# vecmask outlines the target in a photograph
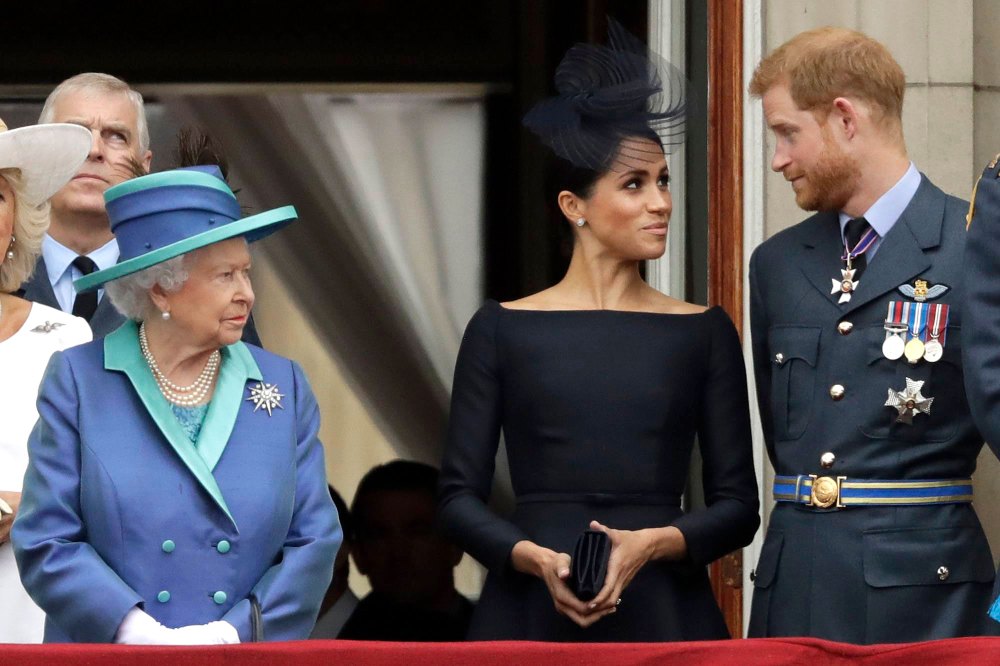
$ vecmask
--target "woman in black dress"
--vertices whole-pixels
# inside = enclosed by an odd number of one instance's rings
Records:
[[[726,638],[728,632],[711,592],[705,564],[749,543],[759,524],[757,489],[753,467],[745,370],[738,336],[727,314],[670,298],[642,282],[639,263],[663,255],[671,204],[663,144],[677,139],[683,118],[683,79],[618,25],[611,24],[609,47],[578,45],[567,54],[555,75],[560,96],[537,105],[524,121],[567,165],[557,204],[574,232],[573,256],[564,280],[544,291],[510,303],[487,302],[468,324],[456,367],[448,439],[442,467],[440,518],[450,536],[490,570],[472,622],[469,638],[568,641],[652,641]],[[567,585],[574,542],[587,527],[608,533],[612,546],[605,586],[591,602],[579,601]],[[500,431],[504,434],[517,506],[509,520],[499,517],[487,507]],[[706,509],[685,514],[680,505],[696,436],[702,453]]]

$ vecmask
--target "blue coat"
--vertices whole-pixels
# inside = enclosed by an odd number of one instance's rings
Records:
[[[755,250],[750,265],[752,347],[759,406],[767,448],[777,475],[845,476],[847,480],[922,480],[963,478],[972,475],[983,441],[972,420],[963,382],[963,287],[966,202],[947,195],[923,176],[916,194],[886,236],[849,302],[838,305],[838,294],[831,294],[831,278],[840,277],[842,243],[837,213],[821,212],[769,239]],[[919,641],[985,633],[994,569],[989,546],[972,504],[870,506],[825,510],[780,502],[772,512],[756,572],[749,636],[809,636],[854,643]],[[888,302],[913,300],[903,292],[918,279],[949,288],[931,301],[950,305],[945,349],[940,362],[889,360],[882,353]],[[896,422],[898,411],[885,405],[889,390],[903,390],[908,378],[923,383],[923,395],[934,399],[930,413],[917,415],[910,424]],[[824,454],[835,456],[824,465]]]
[[[24,587],[47,615],[45,642],[111,642],[124,615],[136,604],[169,628],[224,619],[237,628],[241,641],[250,640],[251,594],[260,602],[266,640],[307,639],[333,571],[333,561],[343,535],[327,489],[322,445],[317,437],[319,418],[316,400],[300,368],[291,361],[240,342],[224,349],[219,380],[196,446],[187,438],[155,383],[138,347],[136,324],[129,322],[106,338],[52,356],[38,398],[39,421],[29,439],[29,465],[12,538]],[[259,382],[276,385],[283,397],[270,413],[249,399]]]

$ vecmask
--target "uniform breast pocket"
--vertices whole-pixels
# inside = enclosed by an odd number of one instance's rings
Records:
[[[819,327],[780,326],[771,328],[768,333],[769,349],[772,355],[771,409],[777,438],[787,440],[802,437],[811,416],[816,379],[816,368],[821,331]]]
[[[961,328],[948,326],[942,357],[933,363],[922,358],[911,364],[903,357],[897,360],[889,360],[883,355],[882,346],[886,334],[882,327],[872,327],[867,332],[868,379],[862,408],[858,412],[861,419],[859,427],[864,435],[873,439],[893,439],[912,442],[935,442],[946,441],[953,437],[961,419],[957,417],[968,412],[964,389],[961,359]],[[885,404],[889,396],[889,390],[902,392],[907,390],[907,379],[922,383],[919,390],[922,398],[932,399],[925,412],[915,409],[911,423],[898,422],[899,410]]]

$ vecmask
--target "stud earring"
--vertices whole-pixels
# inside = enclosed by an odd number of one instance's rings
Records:
[[[583,227],[586,223],[586,219],[582,217],[577,219],[575,223],[577,227]]]
[[[162,312],[161,313],[161,318],[165,321],[170,320],[171,316],[169,311],[164,311]]]

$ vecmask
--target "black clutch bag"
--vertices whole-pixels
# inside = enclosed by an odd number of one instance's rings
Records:
[[[593,530],[585,530],[577,540],[572,558],[569,585],[579,599],[585,601],[595,598],[604,585],[611,548],[610,540],[605,532]]]

